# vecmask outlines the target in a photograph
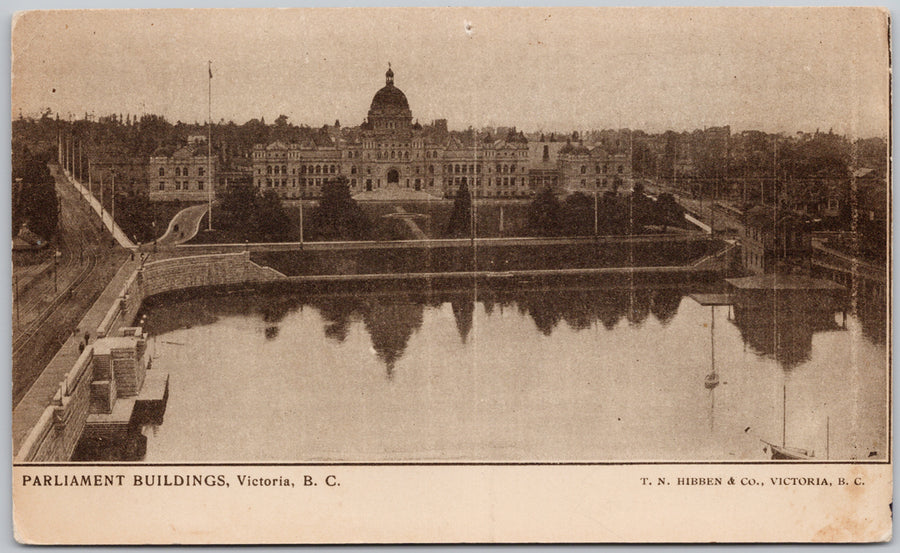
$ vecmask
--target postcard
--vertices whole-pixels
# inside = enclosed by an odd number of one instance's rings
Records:
[[[28,10],[12,21],[12,495],[16,539],[27,544],[866,542],[892,539],[890,143],[890,15],[880,8],[458,8]]]

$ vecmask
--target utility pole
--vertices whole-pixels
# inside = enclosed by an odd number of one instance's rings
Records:
[[[20,307],[19,296],[18,279],[17,275],[15,271],[13,271],[14,287],[15,293],[14,302],[15,300],[16,317],[16,321],[17,327],[20,323]]]
[[[114,236],[114,231],[113,231],[115,223],[115,202],[116,198],[115,183],[116,172],[114,170],[112,173],[112,203],[111,220],[110,231]]]
[[[209,78],[208,81],[208,161],[207,165],[208,183],[208,230],[212,231],[212,213],[211,209],[212,199],[212,190],[213,186],[211,166],[211,93],[211,83],[212,79],[211,64],[209,60],[208,65]]]
[[[101,171],[100,180],[100,209],[101,225],[104,224],[104,210],[103,201],[104,183],[103,181],[104,173],[105,172]]]

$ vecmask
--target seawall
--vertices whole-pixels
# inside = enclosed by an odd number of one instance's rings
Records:
[[[277,284],[294,285],[315,283],[327,288],[330,284],[336,286],[378,286],[379,282],[404,282],[408,285],[419,286],[424,281],[459,281],[474,278],[505,282],[512,286],[520,285],[525,281],[565,278],[594,278],[603,275],[613,278],[673,278],[677,280],[688,278],[712,278],[720,273],[732,253],[730,248],[703,258],[690,265],[665,267],[609,268],[591,268],[544,270],[484,271],[357,274],[303,275],[287,276],[273,269],[252,262],[249,251],[178,257],[145,263],[128,277],[93,334],[99,338],[112,335],[121,327],[131,326],[144,301],[156,295],[182,290],[260,284]],[[90,344],[84,351],[59,385],[58,391],[15,453],[15,462],[64,462],[69,460],[84,429],[90,409],[91,361],[94,355],[94,345]]]
[[[248,283],[267,282],[285,278],[276,271],[257,265],[250,260],[248,252],[206,255],[168,259],[146,263],[129,277],[93,334],[99,338],[108,336],[117,329],[131,324],[145,298],[168,291],[200,287],[212,287]],[[83,432],[90,411],[91,381],[91,362],[94,355],[94,344],[85,348],[73,367],[67,372],[56,393],[15,453],[14,462],[64,462],[70,459]]]

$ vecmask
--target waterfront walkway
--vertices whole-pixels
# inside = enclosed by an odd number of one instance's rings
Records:
[[[78,332],[70,336],[25,394],[19,403],[13,407],[12,422],[13,454],[15,454],[30,430],[36,424],[58,389],[67,372],[71,370],[79,355],[79,343],[83,340],[85,331],[89,332],[93,343],[96,338],[96,330],[123,288],[127,280],[140,265],[139,258],[125,262],[78,324]]]

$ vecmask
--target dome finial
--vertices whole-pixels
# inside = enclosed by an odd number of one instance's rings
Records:
[[[394,74],[391,68],[391,64],[392,63],[388,62],[389,67],[386,73],[386,85],[391,86],[393,85],[393,80]]]

